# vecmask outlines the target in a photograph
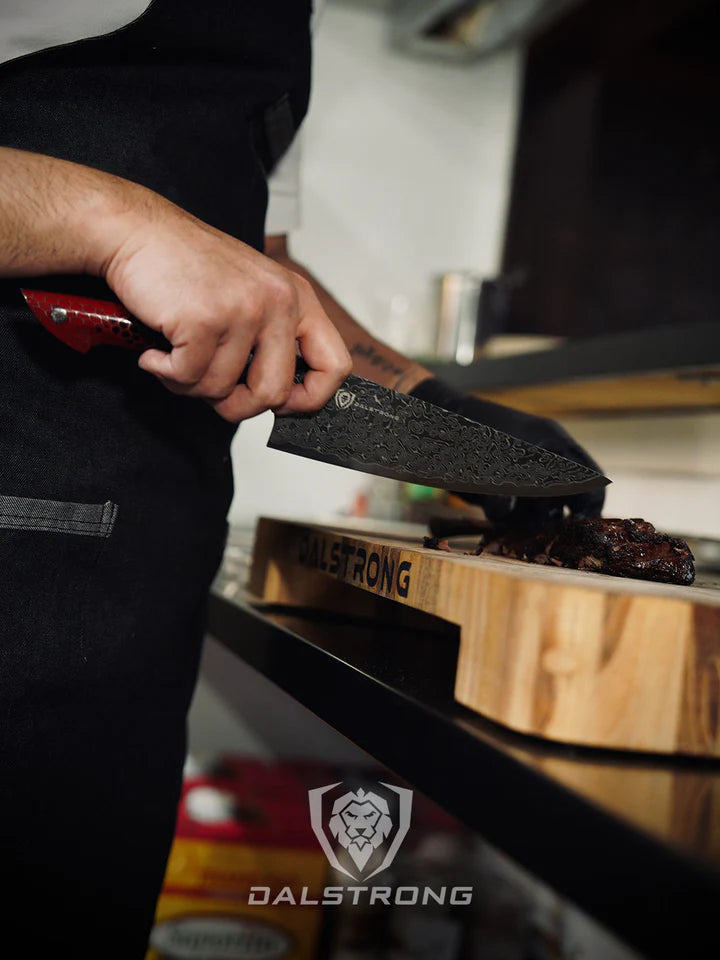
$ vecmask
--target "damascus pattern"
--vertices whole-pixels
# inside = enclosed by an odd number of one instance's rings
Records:
[[[609,482],[605,477],[585,466],[461,416],[448,412],[417,398],[401,394],[351,374],[322,410],[316,413],[277,417],[267,446],[328,463],[401,480],[461,492],[531,496],[566,495],[602,487]]]

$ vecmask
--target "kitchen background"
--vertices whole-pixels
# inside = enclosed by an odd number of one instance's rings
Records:
[[[521,86],[522,55],[516,46],[483,59],[459,63],[442,59],[413,57],[391,47],[387,4],[330,1],[316,32],[313,102],[303,131],[302,226],[291,238],[294,257],[307,265],[368,329],[393,346],[414,356],[430,353],[438,320],[437,277],[449,271],[468,270],[491,278],[499,272]],[[579,419],[565,424],[615,481],[608,491],[606,515],[649,518],[660,529],[720,538],[720,446],[717,442],[720,414]],[[351,511],[356,494],[369,488],[368,477],[303,461],[263,448],[273,420],[268,414],[243,425],[234,445],[237,490],[231,513],[232,523],[251,525],[259,514],[315,517]]]
[[[313,104],[303,131],[302,226],[291,238],[292,254],[311,269],[366,327],[395,347],[416,356],[430,354],[438,321],[438,277],[448,271],[467,270],[490,278],[499,273],[522,81],[522,55],[516,47],[502,49],[488,57],[465,62],[414,56],[391,46],[387,4],[330,0],[316,32]],[[564,424],[615,481],[608,491],[606,515],[647,518],[662,530],[720,538],[720,413],[570,419]],[[190,752],[198,761],[224,751],[267,757],[314,757],[330,763],[364,763],[367,758],[359,750],[209,637],[190,719]],[[389,482],[302,460],[264,448],[272,417],[267,415],[243,425],[233,447],[237,491],[230,518],[235,527],[250,528],[260,514],[326,519],[352,513],[360,497],[387,508]],[[598,934],[597,944],[581,954],[610,960],[616,948]]]
[[[392,47],[387,4],[329,1],[316,31],[313,103],[303,131],[302,226],[291,238],[292,253],[321,279],[364,325],[393,346],[418,356],[430,352],[438,320],[437,277],[449,271],[466,270],[493,277],[499,271],[521,85],[522,55],[516,46],[469,63],[411,56]],[[614,482],[608,490],[605,515],[644,517],[666,531],[720,538],[720,412],[566,420],[565,425],[594,456]],[[380,492],[384,508],[392,483],[264,448],[273,418],[269,413],[242,425],[233,447],[237,491],[229,517],[234,525],[251,527],[259,515],[323,518],[350,514],[359,494]],[[321,724],[310,730],[286,714],[294,709],[258,676],[247,685],[240,679],[244,669],[210,640],[192,717],[191,744],[198,752],[232,744],[306,755],[316,743],[319,753],[347,755],[347,746]],[[221,696],[212,678],[226,680]],[[249,717],[262,722],[262,734],[253,728]],[[273,702],[273,709],[257,710],[258,705]]]

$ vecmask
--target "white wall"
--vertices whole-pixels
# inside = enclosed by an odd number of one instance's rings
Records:
[[[613,482],[607,492],[605,516],[642,517],[653,522],[658,529],[681,534],[720,539],[720,413],[680,414],[568,420],[564,425],[585,448],[591,451]]]
[[[414,354],[428,350],[435,307],[434,277],[450,269],[497,270],[516,113],[518,58],[512,51],[476,65],[457,66],[408,58],[389,48],[387,20],[382,11],[329,5],[323,14],[316,37],[313,100],[303,132],[303,226],[292,238],[293,255],[307,264],[365,326],[394,346]],[[237,491],[230,518],[236,523],[251,522],[260,513],[315,517],[350,508],[356,492],[368,486],[367,477],[337,468],[318,465],[263,448],[273,420],[269,414],[243,426],[233,447]]]
[[[417,353],[429,350],[435,307],[433,277],[452,268],[496,272],[503,226],[516,107],[518,56],[512,52],[472,65],[455,65],[401,56],[387,45],[387,20],[375,11],[329,6],[321,22],[317,40],[313,102],[304,137],[305,166],[303,226],[293,238],[293,248],[341,298],[362,322],[397,346]]]

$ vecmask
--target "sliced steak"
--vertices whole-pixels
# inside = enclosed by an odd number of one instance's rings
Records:
[[[684,540],[657,532],[652,524],[642,519],[568,518],[552,520],[531,528],[497,524],[485,524],[475,553],[486,552],[530,562],[596,572],[616,576],[679,584],[692,584],[695,575],[693,555]],[[432,533],[443,535],[434,527]]]

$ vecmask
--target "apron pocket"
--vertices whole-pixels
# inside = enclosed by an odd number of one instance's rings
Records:
[[[22,726],[22,740],[33,741],[44,703],[80,702],[86,691],[89,664],[86,637],[87,618],[104,586],[99,570],[101,557],[118,533],[112,534],[118,511],[117,503],[92,504],[0,495],[0,703],[0,714],[8,724],[11,716]],[[0,757],[3,751],[3,736],[0,730]]]
[[[108,538],[112,532],[117,515],[118,505],[108,501],[102,504],[88,504],[0,495],[0,529],[69,533],[81,536]]]

